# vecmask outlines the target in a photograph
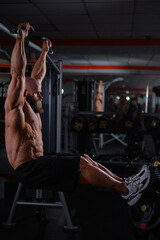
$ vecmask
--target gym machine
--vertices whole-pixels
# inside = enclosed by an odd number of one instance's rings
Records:
[[[0,81],[0,150],[5,148],[5,136],[4,138],[5,132],[5,124],[4,120],[5,118],[4,105],[6,97],[8,85],[10,83],[7,81]],[[5,51],[6,50],[0,49],[0,56],[6,57],[4,58],[7,59],[10,63],[10,58],[9,54]]]
[[[123,151],[133,160],[133,158],[149,158],[154,155],[158,155],[159,151],[157,146],[157,142],[154,141],[154,135],[159,134],[160,128],[160,123],[158,114],[147,113],[148,109],[148,97],[149,85],[147,85],[146,90],[146,94],[145,113],[139,113],[133,118],[131,114],[125,116],[121,113],[115,112],[105,112],[103,107],[103,112],[95,112],[95,108],[94,104],[95,102],[96,82],[87,80],[85,81],[77,81],[75,84],[75,108],[65,107],[65,112],[63,117],[64,123],[64,148],[65,152],[78,152],[87,152],[92,154],[100,155],[102,148],[106,145],[114,141],[118,141],[122,146]],[[113,82],[119,81],[123,81],[123,78],[114,78],[110,83],[104,82],[103,87],[103,99],[102,104],[104,100],[104,93]],[[97,115],[102,115],[98,118]],[[104,142],[104,136],[106,137]]]
[[[44,153],[61,153],[61,104],[62,72],[62,61],[59,61],[55,64],[52,60],[48,54],[47,56],[47,73],[42,85],[43,102],[45,110],[45,114],[42,115],[42,132],[44,143]],[[73,226],[69,211],[67,205],[65,198],[64,193],[59,191],[58,194],[60,201],[51,203],[46,202],[42,197],[45,189],[35,189],[36,194],[36,198],[31,201],[27,201],[26,199],[20,200],[19,199],[23,187],[21,183],[18,183],[17,189],[7,221],[3,223],[6,226],[10,226],[14,225],[13,220],[14,215],[15,211],[17,205],[30,206],[53,207],[62,207],[63,209],[65,219],[67,224],[64,228],[67,230],[75,230],[78,228],[75,226]],[[11,37],[16,38],[16,34],[18,30],[11,31],[4,26],[4,25],[0,23],[0,29]],[[25,44],[26,42],[27,46],[39,52],[43,49],[26,39]],[[31,64],[27,66],[31,71],[32,67]],[[50,49],[50,54],[54,53],[52,49]]]
[[[8,87],[9,82],[0,82],[0,150],[5,148],[5,117],[4,104],[6,99],[6,95]]]
[[[111,84],[125,80],[122,78],[116,78],[111,81],[104,82],[102,88],[102,110],[101,115],[104,115],[104,119],[96,117],[98,114],[98,112],[95,112],[95,94],[97,90],[97,87],[99,83],[93,80],[87,80],[83,79],[83,81],[75,81],[75,105],[74,110],[66,106],[63,121],[64,119],[64,147],[65,153],[75,148],[75,144],[80,147],[79,151],[88,151],[88,149],[92,145],[94,146],[94,150],[98,155],[98,150],[97,146],[96,141],[98,141],[99,148],[103,148],[104,145],[115,140],[119,142],[124,146],[126,146],[124,139],[124,134],[120,134],[109,132],[110,124],[108,124],[109,118],[111,114],[107,117],[107,115],[104,111],[105,93]],[[104,141],[104,134],[111,138],[107,141]],[[78,132],[77,136],[75,136],[74,132]],[[85,138],[83,137],[85,133]],[[72,125],[76,124],[76,126]],[[74,140],[70,141],[74,138]]]

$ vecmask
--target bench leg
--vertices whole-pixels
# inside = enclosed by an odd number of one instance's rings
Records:
[[[68,207],[65,199],[64,194],[63,192],[58,192],[60,200],[62,204],[63,209],[65,218],[66,220],[67,226],[64,226],[64,229],[67,230],[77,230],[78,228],[77,226],[73,226],[70,214],[69,213]]]
[[[13,201],[11,209],[9,215],[7,222],[3,223],[3,225],[7,226],[11,226],[16,224],[12,222],[14,215],[17,202],[22,188],[22,184],[20,183],[19,183],[15,196]]]

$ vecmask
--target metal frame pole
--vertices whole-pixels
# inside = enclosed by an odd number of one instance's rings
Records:
[[[49,68],[49,80],[48,82],[49,88],[48,102],[49,101],[48,109],[49,107],[48,112],[48,116],[49,114],[48,119],[48,126],[49,130],[48,139],[48,149],[50,153],[52,147],[51,146],[51,128],[52,120],[51,122],[52,116],[51,117],[52,113],[52,104],[51,97],[52,99],[51,90],[52,92],[51,87],[51,74],[52,76],[51,72],[51,68]]]
[[[149,94],[149,81],[146,88],[146,95],[145,108],[145,113],[148,113],[148,108]]]
[[[62,91],[61,93],[62,85],[62,61],[60,60],[58,61],[59,65],[60,72],[61,73],[57,74],[57,109],[56,124],[57,128],[56,135],[56,151],[57,153],[61,152],[61,120],[62,104]]]
[[[12,222],[13,217],[15,212],[17,202],[22,188],[22,184],[20,183],[19,183],[15,196],[13,201],[11,209],[9,215],[7,222],[3,223],[3,225],[9,226],[14,225],[16,224]]]
[[[73,226],[70,214],[69,213],[68,207],[64,196],[63,192],[58,192],[60,200],[62,204],[63,209],[65,218],[67,223],[67,226],[64,226],[64,229],[69,230],[77,230],[78,228],[77,226]]]

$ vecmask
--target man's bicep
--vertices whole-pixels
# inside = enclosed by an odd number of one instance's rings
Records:
[[[15,83],[11,82],[8,88],[7,95],[7,99],[6,99],[8,107],[10,108],[10,110],[14,108],[19,105],[24,105],[24,92],[23,88],[20,87],[22,86],[17,86],[13,84]]]

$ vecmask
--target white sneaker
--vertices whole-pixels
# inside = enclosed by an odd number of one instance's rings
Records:
[[[127,178],[124,178],[125,182],[129,182],[136,179],[138,177],[142,175],[143,175],[146,170],[149,170],[149,167],[147,165],[143,165],[139,172],[138,173]]]
[[[127,202],[129,206],[132,206],[137,203],[142,196],[142,193],[139,193],[135,195]]]
[[[142,196],[141,192],[146,189],[150,181],[150,170],[149,172],[148,168],[144,168],[146,169],[140,172],[142,173],[135,177],[133,175],[132,179],[129,180],[131,181],[124,181],[126,187],[128,188],[129,192],[127,196],[122,195],[122,199],[123,198],[127,200],[129,205],[131,206],[135,204],[140,198]]]

